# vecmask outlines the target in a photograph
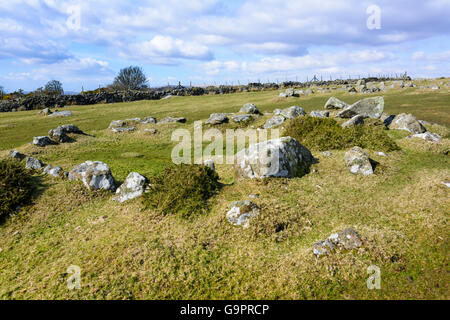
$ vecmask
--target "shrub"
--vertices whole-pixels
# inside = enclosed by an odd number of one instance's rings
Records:
[[[307,148],[322,151],[336,149],[345,149],[350,147],[357,146],[374,150],[387,152],[396,150],[400,150],[398,146],[386,133],[383,125],[372,122],[371,125],[357,126],[349,128],[342,128],[340,124],[335,120],[330,118],[320,118],[305,116],[307,117],[299,117],[288,122],[282,135],[294,137]]]
[[[4,218],[8,214],[14,211],[20,205],[26,204],[31,198],[32,193],[31,174],[28,170],[24,169],[20,164],[10,160],[0,160],[0,218]]]
[[[147,208],[151,208],[164,215],[172,213],[181,215],[182,217],[187,218],[194,214],[203,212],[207,207],[207,201],[218,189],[220,185],[218,176],[216,172],[205,166],[199,165],[188,165],[183,164],[176,166],[171,166],[167,168],[150,181],[151,186],[149,192],[144,195],[143,202]]]

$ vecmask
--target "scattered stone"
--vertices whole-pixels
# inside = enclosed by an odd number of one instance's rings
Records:
[[[326,157],[330,157],[332,155],[331,151],[326,151],[322,152],[322,156],[323,155]]]
[[[53,113],[48,115],[48,117],[65,117],[72,116],[72,112],[68,110],[64,111],[55,112]]]
[[[214,113],[212,114],[211,114],[208,120],[206,120],[205,124],[209,124],[214,125],[218,124],[227,123],[229,119],[225,113]]]
[[[81,180],[88,189],[93,190],[103,189],[104,190],[115,190],[114,179],[110,170],[109,166],[102,162],[98,161],[87,161],[72,169],[69,173],[69,180]]]
[[[356,115],[349,120],[343,123],[342,126],[344,128],[348,128],[353,127],[357,125],[363,125],[364,123],[364,116],[360,115]]]
[[[112,121],[111,121],[108,127],[108,128],[121,127],[125,126],[126,125],[125,121],[121,120],[114,120]]]
[[[368,154],[361,148],[356,146],[351,149],[345,153],[344,160],[347,167],[350,167],[350,172],[354,174],[360,174],[366,176],[373,174],[373,169]]]
[[[279,139],[270,140],[251,145],[246,149],[239,151],[236,155],[236,162],[235,171],[237,176],[248,178],[285,177],[297,177],[306,174],[309,170],[309,168],[314,159],[310,151],[302,145],[295,139],[291,137],[283,137]]]
[[[337,116],[343,118],[351,118],[357,115],[361,115],[365,117],[377,119],[382,115],[384,108],[384,97],[370,97],[372,98],[367,98],[359,101],[349,106],[340,112],[339,112]]]
[[[52,112],[49,108],[45,108],[41,110],[38,113],[38,115],[43,115],[47,116],[53,113]]]
[[[157,119],[154,117],[145,117],[141,122],[141,123],[146,124],[152,123],[155,124],[157,123]]]
[[[248,121],[252,119],[252,116],[248,114],[243,114],[245,115],[237,115],[232,117],[233,122],[240,123],[240,122],[244,122]]]
[[[387,127],[389,126],[395,117],[395,115],[389,115],[383,112],[381,116],[380,115],[380,120],[383,121],[384,125]]]
[[[268,120],[267,121],[264,125],[264,129],[269,129],[280,125],[286,120],[284,116],[280,115],[277,115]]]
[[[388,155],[386,153],[382,152],[377,152],[377,155],[384,157],[387,157]]]
[[[411,114],[402,113],[402,114],[395,116],[389,125],[389,129],[404,130],[408,131],[415,134],[420,133],[422,133],[426,131],[425,127],[416,119],[416,117]]]
[[[123,184],[116,190],[116,196],[112,199],[121,203],[138,197],[144,193],[145,189],[145,184],[147,181],[146,177],[143,176],[136,172],[131,172],[127,177]]]
[[[436,85],[434,85],[430,86],[430,89],[433,90],[439,90],[440,88],[440,87]]]
[[[161,120],[160,120],[159,124],[176,123],[176,122],[180,123],[184,123],[186,122],[186,118],[182,117],[172,118],[174,117],[167,117]]]
[[[325,118],[329,117],[330,113],[328,111],[316,110],[315,111],[311,111],[310,114],[311,117]]]
[[[21,153],[16,150],[13,150],[10,154],[10,158],[19,159],[17,160],[22,160],[26,157],[25,155]]]
[[[283,116],[287,119],[292,119],[296,118],[300,116],[305,116],[306,114],[305,110],[302,107],[298,106],[291,106],[291,107],[281,110],[280,113]]]
[[[205,160],[203,164],[204,166],[208,167],[212,170],[215,171],[215,165],[214,160],[210,159],[206,160]]]
[[[150,129],[144,129],[144,132],[152,134],[156,134],[157,132],[157,130],[152,128]]]
[[[111,131],[117,133],[128,132],[135,131],[136,129],[136,127],[134,126],[132,127],[120,127],[112,128]]]
[[[418,138],[422,139],[426,141],[433,142],[437,142],[441,141],[442,137],[440,135],[432,133],[427,131],[427,132],[422,133],[418,134],[415,134],[411,136],[408,137],[411,138]]]
[[[26,163],[25,168],[27,169],[42,170],[44,165],[40,160],[31,157],[27,157],[26,159]]]
[[[450,188],[450,180],[444,180],[446,181],[442,181],[442,185],[443,184],[448,187]]]
[[[257,205],[252,202],[248,200],[238,201],[233,202],[230,206],[231,209],[227,212],[226,216],[229,223],[236,226],[241,226],[241,225],[245,228],[249,227],[249,222],[251,218],[255,217],[260,213],[260,209]]]
[[[161,99],[161,100],[165,100],[174,97],[170,94],[168,95],[167,95],[162,98]]]
[[[249,195],[249,198],[255,199],[259,198],[259,195],[255,194],[251,194],[253,195]]]
[[[56,167],[52,167],[51,165],[47,165],[43,170],[43,173],[49,175],[53,176],[54,177],[59,177],[63,174],[63,170],[62,168],[58,166]]]
[[[334,97],[330,97],[328,101],[326,103],[324,107],[324,109],[344,109],[348,107],[348,104]]]
[[[259,110],[257,109],[256,105],[255,105],[251,103],[246,103],[240,110],[239,112],[243,113],[254,114],[260,114]]]
[[[47,136],[41,136],[37,137],[34,137],[33,140],[32,144],[42,147],[44,147],[48,145],[51,145],[56,144]]]
[[[355,249],[361,247],[362,243],[361,239],[358,233],[354,230],[350,228],[347,228],[339,232],[331,234],[327,239],[316,243],[313,248],[313,253],[318,257],[324,256],[329,254],[333,252],[337,249],[344,250],[350,250]]]
[[[281,109],[275,109],[273,112],[274,115],[280,115],[282,111]]]

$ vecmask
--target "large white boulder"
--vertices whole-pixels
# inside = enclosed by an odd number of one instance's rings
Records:
[[[115,188],[114,179],[111,173],[110,169],[108,165],[102,162],[98,161],[87,161],[72,169],[69,173],[69,180],[81,180],[88,189],[93,190],[103,189],[104,190],[114,190]]]
[[[357,102],[345,108],[339,112],[337,116],[343,118],[351,118],[357,115],[361,115],[367,118],[371,118],[376,119],[380,118],[384,110],[384,98],[380,96],[378,97],[373,97],[364,99]]]
[[[136,198],[140,196],[144,193],[145,189],[145,184],[147,180],[145,177],[136,172],[131,172],[127,177],[123,184],[116,190],[116,196],[112,199],[117,201],[122,202]]]
[[[246,149],[239,151],[236,155],[236,159],[235,172],[238,177],[252,178],[281,177],[297,177],[306,174],[309,170],[310,165],[314,159],[310,151],[295,139],[291,137],[283,137],[279,139],[270,140],[251,145]]]
[[[416,117],[411,114],[402,113],[394,117],[390,123],[388,127],[389,129],[404,130],[415,134],[422,133],[426,131],[425,127],[418,121]]]

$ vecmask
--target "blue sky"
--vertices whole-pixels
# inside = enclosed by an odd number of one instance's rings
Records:
[[[262,0],[237,1],[201,0],[132,1],[100,0],[81,1],[77,0],[9,0],[0,2],[0,83],[8,92],[21,88],[27,91],[34,90],[52,79],[61,80],[66,91],[77,91],[91,89],[111,83],[115,75],[121,68],[131,65],[142,66],[152,86],[180,83],[184,84],[243,83],[260,80],[265,81],[303,80],[315,74],[325,77],[359,76],[407,72],[414,77],[450,76],[450,0],[372,0],[296,0],[292,1]],[[367,21],[372,18],[373,11],[367,9],[374,5],[380,10],[379,29],[368,28]]]

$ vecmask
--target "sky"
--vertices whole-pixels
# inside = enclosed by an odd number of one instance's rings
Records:
[[[141,66],[153,87],[170,84],[194,85],[215,84],[244,84],[251,82],[303,81],[315,75],[328,79],[408,72],[414,78],[449,76],[450,66],[450,0],[368,0],[251,0],[245,1],[221,0],[89,0],[1,0],[0,5],[0,85],[10,92],[20,88],[26,91],[35,90],[53,79],[61,81],[66,91],[92,90],[111,83],[120,69],[132,65]]]

